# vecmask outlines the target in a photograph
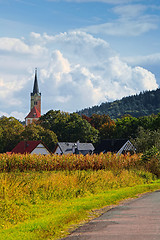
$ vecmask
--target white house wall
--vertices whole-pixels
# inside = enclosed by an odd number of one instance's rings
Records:
[[[31,153],[32,154],[42,154],[43,155],[50,154],[50,152],[45,148],[43,144],[40,143]]]

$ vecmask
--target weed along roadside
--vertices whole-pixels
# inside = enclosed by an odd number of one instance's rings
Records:
[[[138,155],[129,156],[129,155],[117,157],[109,154],[88,156],[85,157],[72,155],[68,156],[44,156],[18,155],[8,156],[5,154],[0,154],[0,199],[0,239],[32,240],[41,239],[58,239],[65,236],[74,228],[80,224],[100,214],[101,211],[95,211],[95,209],[100,209],[104,207],[109,206],[125,199],[135,197],[139,194],[160,189],[160,182],[154,174],[146,170]]]

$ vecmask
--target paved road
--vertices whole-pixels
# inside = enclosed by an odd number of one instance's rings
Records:
[[[88,239],[97,240],[160,240],[160,190],[152,193],[143,195],[142,197],[128,201],[116,207],[101,215],[101,216],[82,226],[75,231],[68,237],[63,239],[68,240],[90,240]]]

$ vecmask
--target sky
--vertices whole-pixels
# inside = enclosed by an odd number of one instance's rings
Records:
[[[30,94],[33,90],[35,68],[37,68],[39,89],[42,96],[42,115],[51,109],[72,112],[96,105],[100,105],[103,102],[116,100],[126,96],[137,94],[144,91],[157,89],[160,84],[160,0],[43,0],[0,0],[0,116],[12,116],[22,121],[30,110]]]

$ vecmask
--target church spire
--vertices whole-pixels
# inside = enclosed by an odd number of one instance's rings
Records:
[[[37,67],[35,70],[35,77],[33,90],[33,94],[39,94],[38,84],[37,77]]]
[[[36,108],[39,112],[41,115],[41,92],[40,94],[38,86],[37,73],[37,67],[35,70],[35,76],[34,83],[33,92],[31,94],[31,109],[32,111],[33,107],[37,107]]]

